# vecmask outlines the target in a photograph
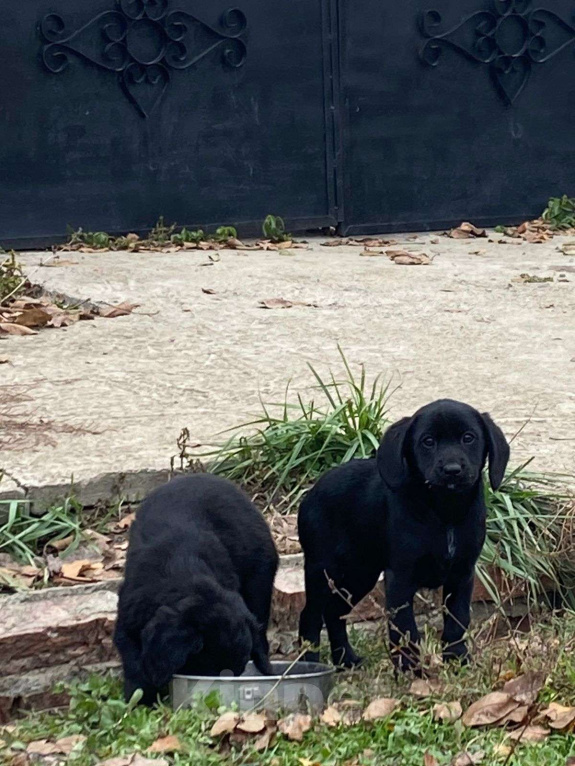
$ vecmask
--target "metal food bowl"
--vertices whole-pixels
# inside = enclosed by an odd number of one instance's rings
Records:
[[[321,712],[327,704],[329,695],[334,685],[334,668],[324,664],[299,661],[295,663],[281,661],[271,661],[274,675],[262,676],[251,661],[241,676],[208,676],[174,675],[171,684],[171,702],[174,710],[191,707],[201,703],[202,699],[215,692],[218,696],[218,704],[227,707],[235,706],[240,711],[259,709],[274,711],[296,711],[315,713]]]

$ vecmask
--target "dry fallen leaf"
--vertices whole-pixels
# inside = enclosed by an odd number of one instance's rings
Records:
[[[10,359],[7,357],[0,357],[0,365],[8,364],[10,363]]]
[[[31,328],[42,327],[48,323],[51,318],[51,314],[46,311],[43,308],[37,307],[23,311],[14,321],[14,323],[20,326]]]
[[[449,237],[456,239],[464,239],[472,237],[486,237],[487,235],[485,229],[480,229],[468,222],[463,222],[459,227],[452,229],[449,233]]]
[[[501,759],[505,759],[513,752],[513,748],[511,746],[503,744],[496,744],[493,749],[493,754],[497,757]]]
[[[55,539],[49,541],[44,547],[44,551],[54,550],[60,552],[65,550],[73,543],[75,539],[75,535],[73,534],[63,538]]]
[[[532,705],[536,700],[540,691],[546,683],[547,674],[540,672],[530,672],[508,681],[503,688],[503,692],[508,694],[519,703],[523,705]]]
[[[482,762],[485,756],[485,751],[478,751],[472,754],[468,752],[463,752],[457,755],[452,761],[451,766],[474,766]]]
[[[541,716],[547,718],[549,721],[549,725],[552,729],[561,730],[571,727],[575,722],[575,707],[566,707],[555,702],[551,702],[549,707],[542,711]]]
[[[135,519],[135,514],[136,513],[132,512],[123,517],[116,523],[115,527],[119,529],[125,530],[130,528],[133,523]]]
[[[66,578],[78,578],[82,572],[95,566],[94,560],[82,559],[63,563],[62,565],[61,572],[62,576]]]
[[[312,723],[312,719],[310,715],[296,713],[288,716],[278,721],[278,730],[291,741],[302,741],[304,735],[311,727]]]
[[[575,242],[568,242],[559,247],[559,251],[568,256],[575,255]]]
[[[439,683],[435,680],[421,679],[415,679],[412,683],[409,690],[409,693],[420,698],[426,698],[439,691],[440,687]]]
[[[231,733],[235,728],[240,719],[239,714],[232,712],[226,712],[219,717],[213,725],[210,731],[210,736],[215,737],[221,736],[223,734]]]
[[[0,333],[4,333],[9,335],[20,336],[34,335],[38,334],[37,331],[30,328],[13,323],[0,322]]]
[[[286,300],[282,298],[273,298],[260,301],[258,305],[260,308],[271,309],[286,308],[290,308],[294,306],[293,302]]]
[[[374,721],[391,715],[399,705],[399,700],[391,698],[377,698],[370,703],[364,711],[362,717],[366,721]]]
[[[117,757],[98,762],[97,766],[169,766],[168,762],[165,758],[155,759],[147,758],[138,753],[135,753],[128,756]]]
[[[551,731],[541,726],[531,725],[517,730],[509,734],[509,738],[514,741],[535,743],[544,741],[549,735]]]
[[[439,766],[439,762],[438,761],[432,754],[427,751],[426,751],[424,755],[424,766]]]
[[[146,751],[150,753],[169,753],[181,750],[182,746],[180,741],[176,735],[170,735],[157,739]]]
[[[342,721],[342,716],[340,712],[333,706],[329,706],[323,712],[320,717],[321,722],[328,726],[335,726],[339,725]]]
[[[262,714],[253,713],[243,716],[237,724],[236,728],[245,733],[255,734],[263,731],[266,727],[266,716]]]
[[[427,254],[411,252],[403,250],[387,250],[386,253],[395,264],[400,265],[431,265],[431,260]]]
[[[212,295],[216,294],[216,291],[214,289],[208,288],[201,288],[203,293],[210,295]]]
[[[519,705],[510,695],[503,692],[492,692],[478,700],[469,707],[462,717],[463,724],[468,727],[485,726],[495,724],[515,710]]]
[[[61,752],[56,744],[45,739],[30,742],[26,748],[26,753],[33,755],[46,756],[51,755],[60,754]]]
[[[575,766],[575,757],[569,757],[566,762],[566,765],[564,766]]]
[[[433,714],[434,720],[444,722],[452,722],[458,720],[462,715],[462,707],[460,701],[454,701],[452,702],[436,704],[433,709]]]
[[[276,734],[277,730],[275,725],[269,725],[266,729],[260,736],[256,738],[253,744],[253,748],[258,752],[266,751],[272,744]]]
[[[510,711],[510,712],[497,722],[498,726],[502,726],[508,723],[520,724],[524,723],[528,715],[529,710],[528,706],[520,705],[513,710]]]
[[[132,311],[140,305],[127,302],[123,302],[115,306],[111,306],[104,308],[100,308],[99,314],[103,317],[108,318],[114,318],[128,315],[132,313]]]

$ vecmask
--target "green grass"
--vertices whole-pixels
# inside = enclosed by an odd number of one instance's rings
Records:
[[[561,230],[575,227],[575,197],[568,197],[568,194],[561,197],[550,198],[548,205],[542,214],[542,219],[548,223],[552,229]]]
[[[211,471],[229,478],[257,493],[263,492],[270,503],[286,512],[295,508],[310,485],[326,471],[353,458],[369,458],[376,450],[387,423],[387,403],[390,389],[378,378],[369,386],[364,366],[356,379],[344,356],[340,350],[346,373],[343,381],[338,381],[333,374],[325,382],[310,364],[310,369],[316,380],[320,403],[315,400],[305,402],[299,394],[296,403],[289,403],[289,385],[282,405],[269,405],[262,403],[263,416],[232,429],[241,433],[234,435],[221,447],[199,456]]]
[[[231,430],[235,432],[222,446],[202,454],[188,453],[184,442],[179,442],[184,464],[193,465],[199,457],[212,472],[228,477],[248,489],[264,509],[293,512],[312,483],[326,471],[353,458],[368,458],[374,455],[384,431],[389,424],[387,411],[390,387],[378,377],[370,386],[364,366],[355,375],[340,348],[345,374],[341,381],[331,371],[325,380],[311,365],[319,396],[307,403],[298,394],[295,403],[291,403],[289,388],[281,405],[262,404],[262,416]],[[573,496],[568,494],[564,477],[528,472],[526,464],[509,472],[500,488],[494,492],[486,481],[486,499],[488,510],[487,539],[477,571],[493,597],[522,595],[519,585],[531,601],[545,600],[550,587],[575,609],[575,551],[569,530],[575,519]],[[499,594],[490,574],[493,567],[500,568],[509,579],[505,594]]]
[[[427,751],[434,755],[441,766],[448,766],[455,755],[466,749],[470,752],[485,751],[484,764],[504,763],[493,750],[507,739],[503,729],[465,729],[461,723],[441,724],[433,720],[432,709],[435,702],[459,700],[464,708],[484,694],[501,685],[497,676],[506,672],[518,673],[528,669],[545,670],[550,677],[538,700],[541,706],[555,700],[568,705],[575,703],[575,654],[572,650],[575,632],[575,615],[570,614],[560,619],[550,619],[540,624],[529,634],[519,634],[483,644],[477,649],[475,662],[457,672],[451,666],[438,670],[442,689],[432,697],[418,700],[408,693],[410,677],[394,678],[381,638],[358,632],[352,639],[360,651],[368,657],[367,669],[349,674],[340,674],[331,701],[355,700],[362,709],[375,696],[392,696],[401,700],[401,707],[391,717],[375,723],[329,728],[316,721],[301,743],[290,742],[279,736],[267,752],[257,754],[249,744],[242,750],[220,753],[209,735],[211,726],[221,710],[205,708],[173,712],[166,706],[149,709],[127,705],[122,700],[119,680],[108,677],[94,677],[73,687],[70,707],[52,713],[30,714],[9,734],[0,733],[9,747],[24,748],[27,742],[79,734],[88,737],[83,747],[67,759],[73,766],[92,766],[102,759],[144,751],[159,737],[171,734],[178,737],[184,748],[181,752],[167,757],[169,762],[183,766],[214,766],[218,764],[250,764],[254,766],[302,766],[306,761],[323,766],[337,766],[374,763],[380,766],[423,766],[423,755]],[[564,766],[568,756],[575,754],[575,741],[572,735],[558,733],[540,745],[520,745],[511,761],[512,766]]]
[[[18,261],[14,252],[7,255],[0,249],[0,304],[7,299],[15,297],[21,290],[24,286],[26,282],[26,278]]]
[[[7,518],[4,524],[0,525],[0,553],[8,553],[17,561],[24,564],[34,564],[35,557],[42,553],[43,547],[47,542],[73,536],[74,540],[71,546],[70,551],[80,538],[81,520],[81,506],[73,499],[69,498],[62,503],[51,507],[46,513],[40,516],[33,516],[30,512],[30,504],[21,500],[0,501],[3,507],[7,509]]]

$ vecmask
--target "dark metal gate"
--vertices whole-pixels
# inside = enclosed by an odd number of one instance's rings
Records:
[[[344,226],[347,233],[440,228],[468,220],[484,225],[517,221],[540,214],[550,196],[575,193],[575,2],[569,0],[437,0],[360,0],[340,3],[341,76],[345,108],[343,118],[344,189]]]
[[[245,232],[257,228],[267,213],[283,215],[293,230],[339,224],[344,233],[443,227],[467,218],[483,224],[516,220],[539,213],[549,195],[575,192],[575,3],[571,0],[319,0],[234,0],[159,0],[39,0],[4,4],[0,40],[0,244],[43,245],[62,237],[67,226],[114,232],[149,229],[160,215],[185,226],[210,226],[235,223]]]
[[[0,39],[0,243],[31,245],[62,238],[67,226],[115,232],[150,228],[160,215],[183,226],[233,224],[260,229],[265,214],[283,215],[295,229],[337,224],[330,76],[331,57],[330,2],[326,0],[235,0],[192,0],[27,0],[2,4]]]

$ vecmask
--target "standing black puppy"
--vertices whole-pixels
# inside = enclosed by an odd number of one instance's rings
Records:
[[[465,404],[450,400],[438,400],[388,428],[374,459],[352,461],[332,470],[322,477],[303,501],[299,516],[299,536],[305,556],[306,604],[300,619],[300,638],[318,647],[323,623],[327,627],[334,664],[352,667],[362,662],[349,644],[344,616],[371,590],[384,570],[387,608],[390,615],[390,641],[398,668],[417,668],[419,637],[413,613],[413,599],[418,588],[442,588],[445,611],[443,636],[444,658],[467,658],[464,636],[469,624],[475,565],[485,540],[485,507],[482,471],[489,457],[489,480],[495,490],[502,482],[510,451],[502,431],[495,425],[488,414],[482,414]],[[319,654],[312,650],[306,658],[314,662]]]
[[[144,691],[143,702],[150,705],[175,673],[217,675],[226,669],[240,675],[250,657],[262,673],[271,674],[266,633],[268,624],[273,583],[278,563],[278,556],[267,523],[245,494],[229,481],[209,474],[196,474],[176,479],[151,493],[144,502],[131,529],[124,582],[120,590],[118,616],[114,640],[122,659],[127,700],[138,687]]]

